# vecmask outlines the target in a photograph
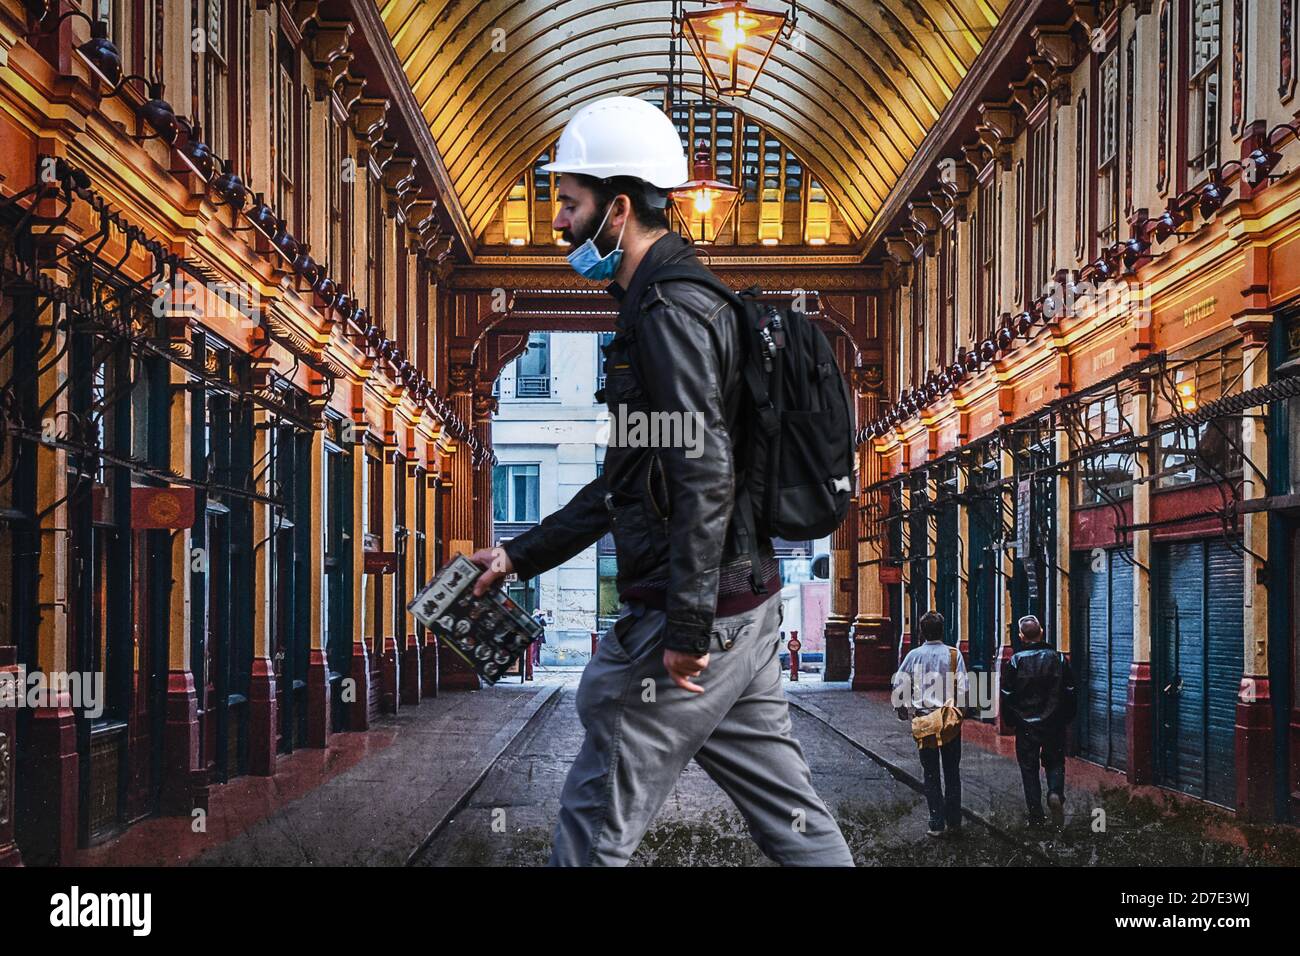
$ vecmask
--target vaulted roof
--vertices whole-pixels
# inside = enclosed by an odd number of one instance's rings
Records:
[[[600,97],[662,86],[668,73],[672,7],[670,0],[421,0],[380,0],[380,14],[442,160],[465,222],[477,236],[515,181],[557,134],[575,108]],[[752,95],[734,103],[778,134],[824,184],[854,234],[863,235],[901,173],[969,69],[1010,0],[800,0],[796,36],[777,45]],[[771,10],[790,9],[778,0],[756,0],[750,5]],[[684,43],[679,46],[689,70],[695,64]],[[704,3],[685,3],[686,11],[702,8]]]

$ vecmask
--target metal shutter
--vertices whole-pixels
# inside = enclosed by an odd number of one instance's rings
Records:
[[[1076,557],[1075,579],[1079,582],[1074,615],[1074,661],[1081,699],[1078,733],[1080,757],[1121,771],[1127,768],[1127,742],[1126,725],[1128,677],[1132,658],[1132,566],[1121,552],[1113,550],[1106,553],[1099,569],[1094,570],[1092,554],[1081,554]]]
[[[1243,605],[1244,585],[1243,557],[1221,540],[1207,541],[1207,598],[1206,602],[1207,698],[1206,796],[1210,801],[1230,807],[1235,806],[1236,786],[1235,759],[1235,717],[1244,661]]]
[[[1220,539],[1164,544],[1157,551],[1156,625],[1158,630],[1156,670],[1157,752],[1160,784],[1231,808],[1235,803],[1234,729],[1236,704],[1243,663],[1243,562],[1241,556]]]

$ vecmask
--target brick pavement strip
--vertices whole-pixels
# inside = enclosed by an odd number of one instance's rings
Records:
[[[397,737],[391,745],[282,808],[233,839],[200,855],[195,865],[244,866],[308,865],[403,866],[475,789],[496,760],[533,721],[561,688],[541,685],[500,685],[478,691],[446,693],[376,722],[376,728],[394,729]]]

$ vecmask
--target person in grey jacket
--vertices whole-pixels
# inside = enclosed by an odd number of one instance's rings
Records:
[[[754,561],[735,520],[738,469],[744,469],[746,432],[741,361],[744,347],[740,318],[727,299],[698,281],[655,281],[655,273],[667,264],[704,270],[689,242],[667,228],[666,190],[686,180],[686,162],[677,131],[667,116],[643,100],[617,96],[583,107],[566,126],[549,169],[560,174],[554,227],[574,246],[569,262],[586,278],[615,280],[607,289],[620,304],[615,338],[606,348],[604,396],[611,418],[667,412],[695,429],[692,444],[609,444],[602,473],[556,512],[500,548],[481,550],[471,557],[488,569],[475,585],[481,593],[512,571],[526,579],[562,563],[613,531],[622,611],[585,670],[575,700],[586,736],[565,783],[550,861],[554,865],[625,865],[688,762],[694,758],[737,804],[762,852],[781,864],[852,865],[852,857],[835,821],[812,787],[810,772],[791,727],[779,663],[782,584],[770,541],[761,541]]]

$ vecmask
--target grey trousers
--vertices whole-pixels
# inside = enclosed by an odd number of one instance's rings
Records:
[[[751,611],[717,620],[708,666],[696,680],[705,693],[692,693],[675,685],[663,666],[664,613],[633,601],[604,636],[582,676],[575,703],[586,736],[564,785],[549,865],[625,865],[692,757],[735,802],[761,852],[782,865],[853,866],[852,856],[833,817],[814,790],[802,749],[792,735],[779,661],[781,599],[779,593]]]

